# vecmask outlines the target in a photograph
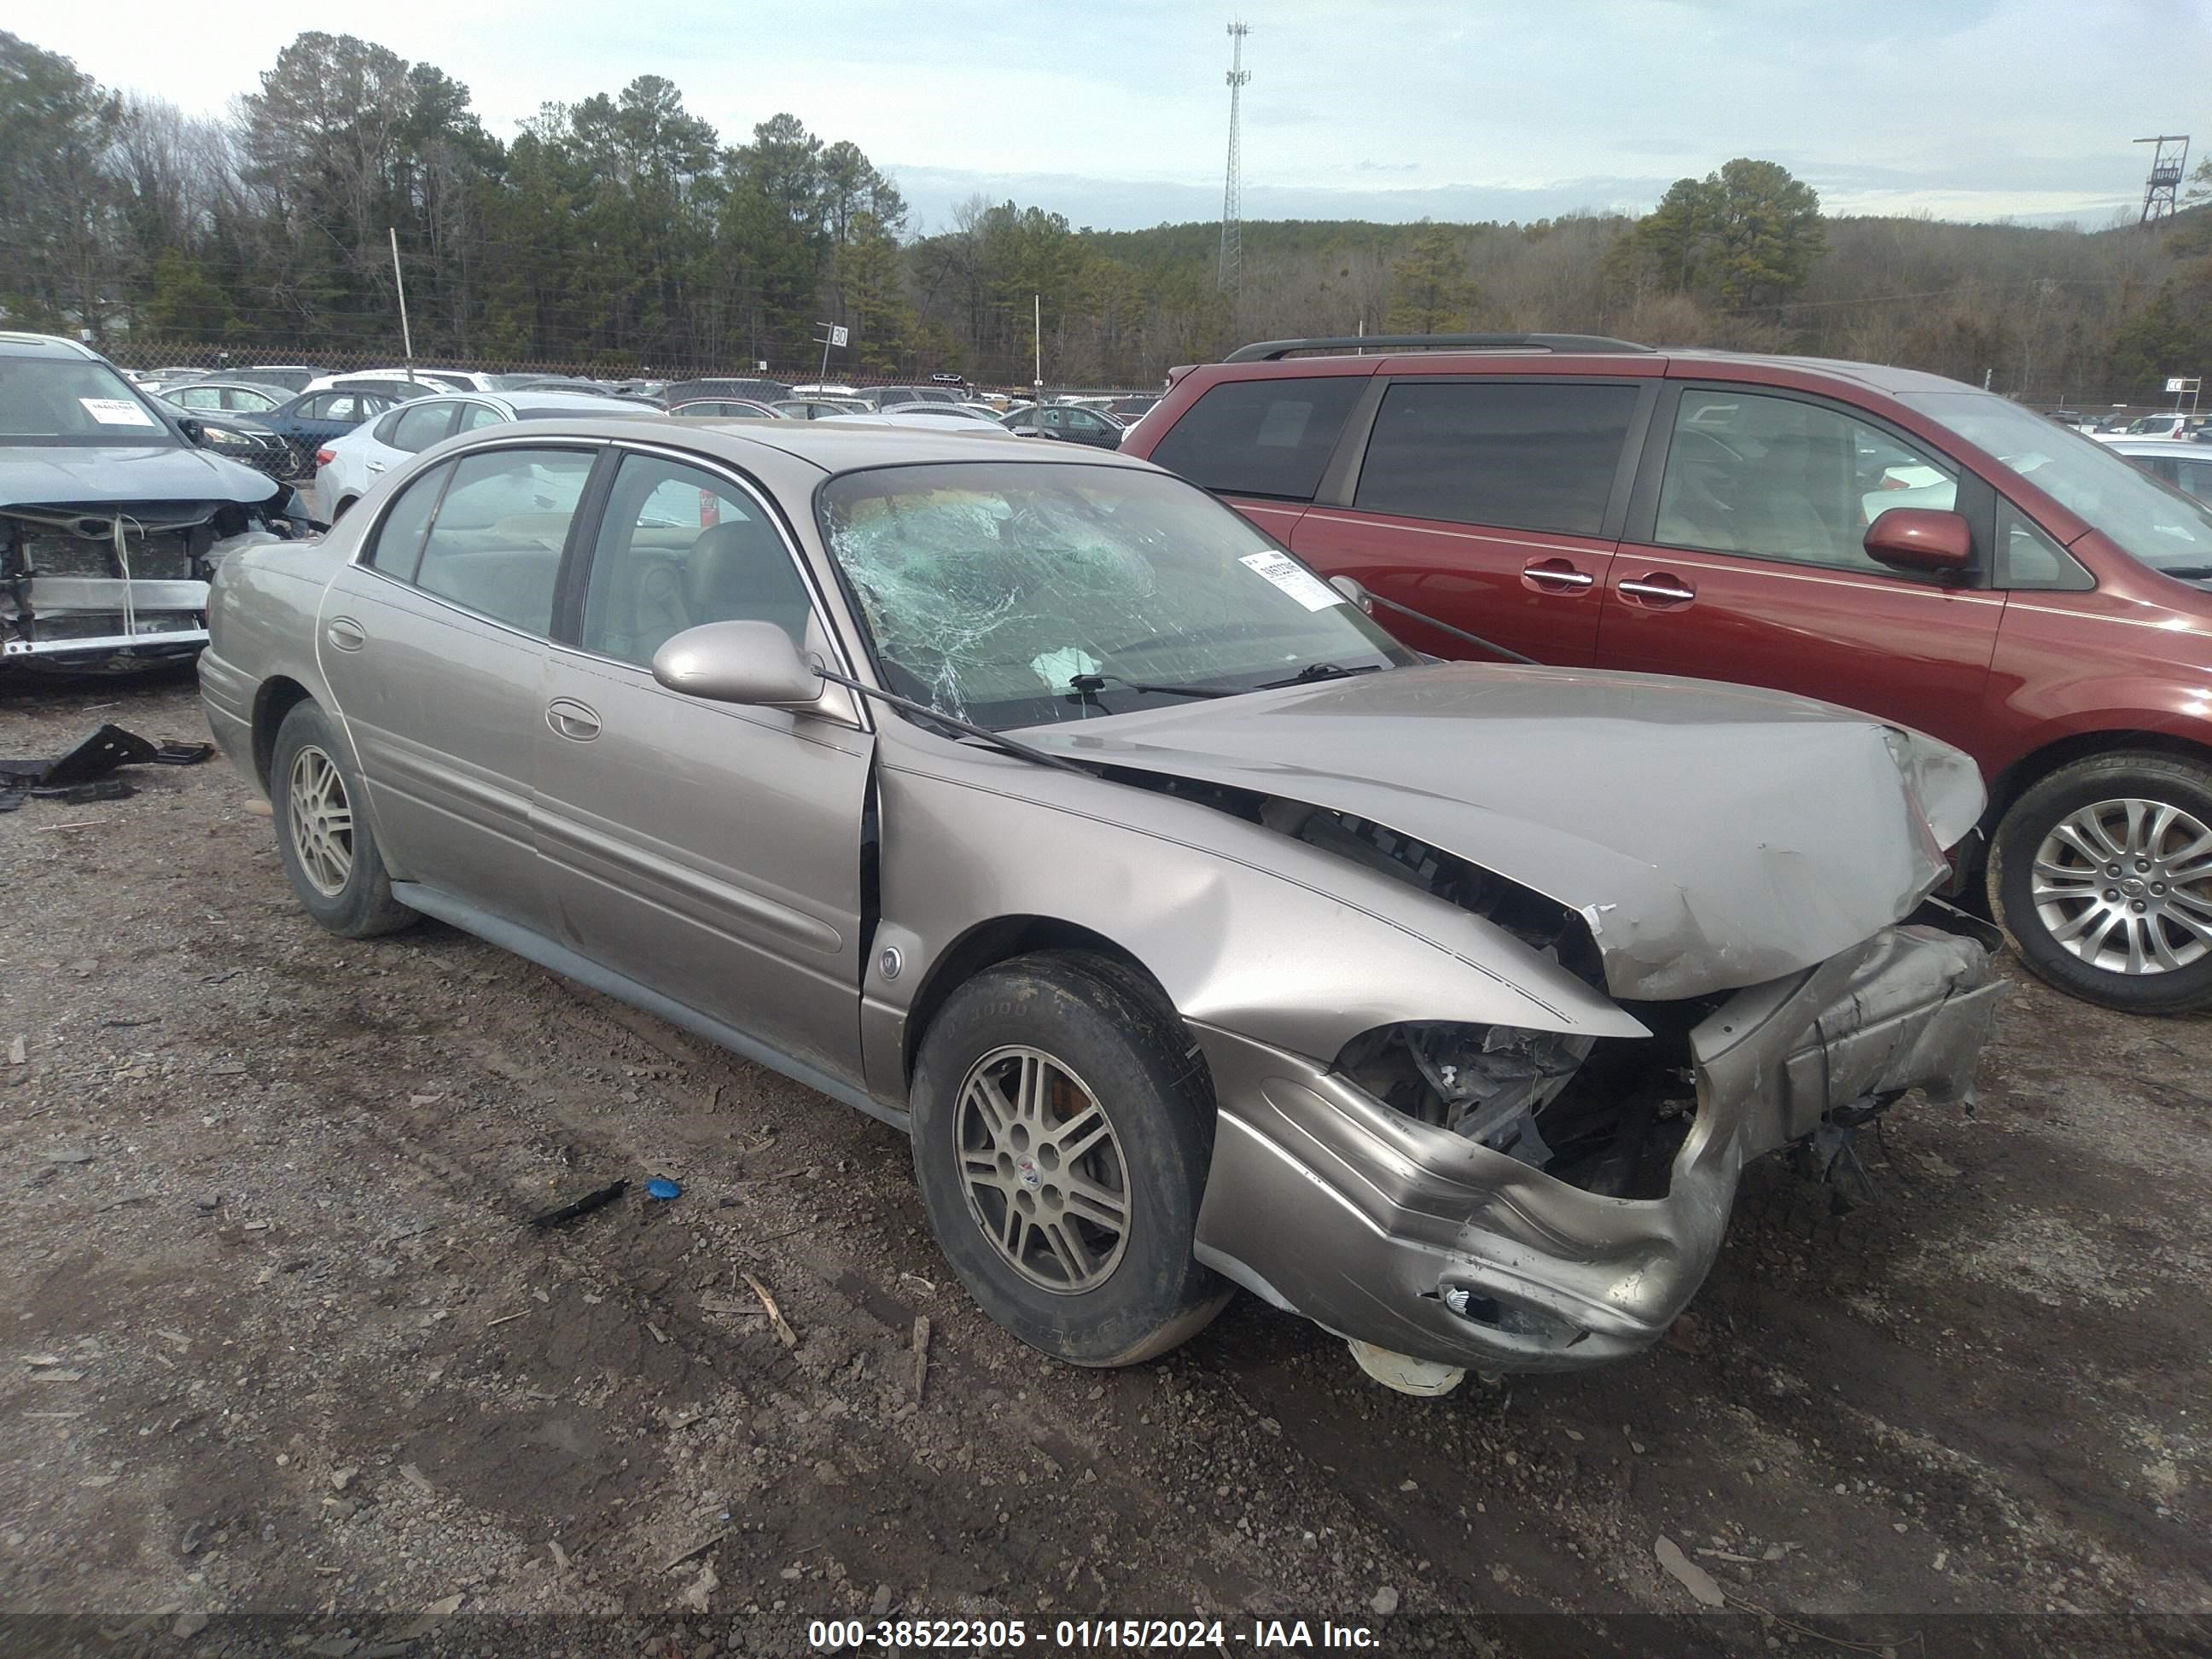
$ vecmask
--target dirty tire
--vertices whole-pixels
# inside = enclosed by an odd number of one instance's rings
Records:
[[[270,778],[273,825],[281,861],[296,896],[311,916],[327,932],[349,939],[368,938],[397,931],[419,921],[421,915],[397,901],[365,812],[366,793],[346,747],[323,712],[312,702],[301,702],[288,712],[280,726],[273,751]],[[322,891],[309,876],[295,839],[291,798],[295,768],[304,750],[325,756],[337,772],[352,810],[350,867],[341,887],[335,893]]]
[[[2179,1014],[2212,1006],[2212,953],[2180,968],[2136,975],[2095,966],[2073,955],[2044,923],[2032,894],[2034,860],[2045,838],[2071,815],[2100,802],[2129,798],[2177,806],[2201,823],[2212,825],[2212,766],[2183,757],[2148,751],[2126,751],[2089,757],[2059,769],[2027,790],[2008,808],[1991,842],[1987,883],[1993,911],[2032,970],[2056,987],[2086,1000],[2122,1011],[2148,1014]]]
[[[1234,1288],[1194,1259],[1193,1240],[1212,1149],[1216,1105],[1188,1032],[1141,975],[1093,956],[1058,952],[1031,955],[988,969],[957,989],[937,1014],[921,1046],[912,1099],[914,1152],[919,1184],[939,1243],[957,1276],[986,1313],[1031,1346],[1073,1364],[1103,1367],[1134,1364],[1167,1352],[1200,1331],[1224,1307]],[[1025,1278],[993,1242],[971,1208],[961,1168],[962,1090],[979,1061],[1008,1046],[1037,1049],[1086,1084],[1110,1125],[1127,1173],[1129,1221],[1119,1260],[1095,1286],[1073,1291],[1048,1290]]]

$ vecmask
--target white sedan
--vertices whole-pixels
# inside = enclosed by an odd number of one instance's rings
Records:
[[[411,400],[319,448],[309,512],[316,521],[332,524],[390,468],[451,435],[501,423],[538,418],[596,415],[653,416],[659,411],[632,400],[577,393],[547,391],[505,393],[448,392]]]

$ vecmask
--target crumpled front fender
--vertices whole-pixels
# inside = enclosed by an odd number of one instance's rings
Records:
[[[1943,1098],[1968,1091],[2002,987],[1979,945],[1927,927],[1890,928],[1817,968],[1732,996],[1692,1033],[1698,1108],[1662,1200],[1616,1200],[1568,1185],[1529,1165],[1391,1110],[1340,1075],[1225,1030],[1199,1028],[1222,1113],[1197,1234],[1199,1258],[1256,1293],[1344,1335],[1431,1361],[1488,1370],[1567,1370],[1625,1356],[1654,1342],[1697,1291],[1719,1249],[1743,1164],[1811,1132],[1832,1110],[1917,1087]]]

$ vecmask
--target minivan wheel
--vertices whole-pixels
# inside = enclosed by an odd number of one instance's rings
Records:
[[[1087,1366],[1130,1365],[1167,1352],[1205,1328],[1233,1289],[1193,1256],[1197,1216],[1211,1152],[1215,1103],[1179,1022],[1135,975],[1096,957],[1041,952],[988,969],[955,990],[931,1024],[920,1053],[911,1103],[916,1176],[935,1234],[956,1275],[985,1312],[1026,1343],[1060,1359]]]
[[[2034,972],[2063,990],[2111,1008],[2144,1013],[2179,1013],[2212,1005],[2212,767],[2185,757],[2136,751],[2095,757],[2063,767],[2030,788],[2007,811],[1992,842],[1989,887],[1996,914]]]
[[[272,817],[281,861],[301,905],[323,928],[342,937],[359,939],[394,932],[420,921],[420,915],[396,900],[363,807],[366,795],[342,743],[324,713],[312,702],[301,702],[288,712],[277,732],[270,768]]]

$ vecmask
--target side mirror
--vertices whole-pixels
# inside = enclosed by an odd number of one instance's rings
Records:
[[[1941,574],[1955,574],[1971,568],[1973,559],[1972,533],[1966,519],[1954,511],[1894,507],[1880,514],[1866,531],[1862,545],[1870,559],[1898,569]]]
[[[199,420],[191,416],[184,416],[177,417],[176,423],[178,428],[187,441],[196,446],[205,447],[207,442],[204,427]]]
[[[737,704],[787,707],[811,705],[819,698],[827,682],[803,659],[788,635],[777,625],[760,619],[709,623],[683,631],[665,642],[654,654],[652,667],[656,682],[672,690],[700,698]]]

